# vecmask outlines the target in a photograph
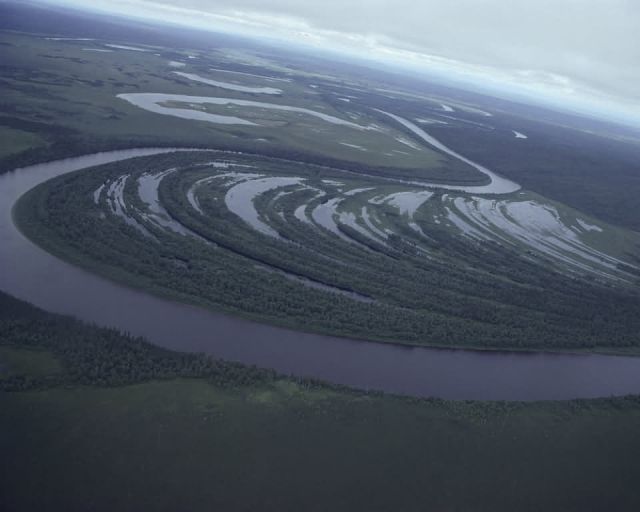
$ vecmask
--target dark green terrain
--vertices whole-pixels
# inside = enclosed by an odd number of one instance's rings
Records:
[[[465,239],[453,227],[428,222],[428,211],[415,219],[430,236],[424,239],[406,226],[394,208],[384,207],[379,215],[396,234],[387,240],[370,238],[348,225],[339,225],[346,240],[295,218],[297,205],[309,203],[310,210],[341,194],[325,183],[337,180],[355,189],[377,187],[371,195],[396,191],[387,182],[326,167],[262,157],[215,153],[187,154],[176,153],[113,164],[60,177],[35,188],[19,201],[15,213],[19,228],[48,251],[109,278],[170,298],[300,330],[391,342],[452,347],[581,350],[634,352],[640,344],[640,310],[635,271],[629,275],[629,286],[599,279],[580,278],[555,266],[548,257],[532,261],[530,249],[520,251],[494,243]],[[280,203],[274,203],[277,190],[258,196],[253,205],[278,233],[279,239],[258,232],[224,206],[229,186],[215,176],[229,171],[210,168],[210,160],[222,161],[234,174],[248,170],[281,179],[303,177],[314,189],[292,189]],[[175,168],[181,169],[163,178],[158,187],[159,201],[167,211],[164,221],[180,227],[179,234],[150,220],[152,213],[138,194],[146,172]],[[121,199],[106,191],[96,203],[94,194],[105,182],[110,191],[125,176]],[[345,211],[359,212],[366,203],[356,195],[345,200]],[[188,198],[194,182],[207,182],[197,190],[201,211],[195,209]],[[112,207],[122,200],[130,216],[124,219]],[[327,189],[324,197],[313,199],[319,188]]]
[[[1,294],[0,299],[0,387],[0,502],[4,511],[57,510],[73,511],[200,510],[376,510],[576,511],[599,510],[634,511],[640,506],[640,492],[635,484],[638,475],[640,404],[636,398],[527,404],[450,402],[365,394],[275,376],[270,373],[157,349],[146,343],[44,312]]]

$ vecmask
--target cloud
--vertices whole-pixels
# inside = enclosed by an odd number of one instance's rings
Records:
[[[627,112],[640,117],[640,8],[638,0],[277,0],[94,0],[93,6],[127,14],[160,19],[211,29],[300,41],[369,58],[396,62],[424,72],[449,73],[459,77],[480,78],[492,86],[515,87],[529,93],[552,97],[559,101],[580,102],[588,108]]]

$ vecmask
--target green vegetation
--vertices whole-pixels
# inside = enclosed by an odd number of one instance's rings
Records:
[[[636,510],[640,504],[638,477],[640,402],[636,397],[557,403],[481,403],[422,400],[362,393],[281,378],[271,373],[210,360],[201,356],[171,353],[116,333],[43,312],[0,293],[0,349],[35,355],[48,351],[62,363],[63,372],[48,381],[39,380],[26,366],[21,379],[32,383],[21,391],[0,391],[0,508],[8,512],[38,510],[196,510],[377,510],[575,511],[609,509],[619,511]]]
[[[51,352],[39,350],[29,350],[22,348],[16,348],[4,346],[0,346],[0,380],[6,376],[17,375],[28,375],[34,377],[49,377],[60,373],[61,369],[59,361]]]
[[[154,379],[205,378],[221,387],[267,382],[273,379],[273,373],[268,371],[246,368],[236,364],[217,361],[203,355],[176,353],[156,347],[142,339],[126,336],[114,330],[98,328],[81,323],[70,318],[46,313],[0,292],[0,363],[5,369],[0,380],[0,390],[16,391],[78,385],[118,386],[142,382]]]
[[[312,207],[337,196],[334,188],[321,180],[338,180],[350,188],[381,184],[370,177],[358,177],[335,169],[261,157],[199,153],[195,154],[171,154],[119,163],[60,177],[36,188],[19,200],[15,213],[20,228],[40,245],[61,257],[123,283],[178,300],[294,328],[351,337],[431,345],[487,348],[582,349],[629,352],[640,346],[640,303],[635,289],[555,271],[546,258],[537,263],[524,251],[492,243],[469,241],[445,225],[429,224],[428,239],[403,226],[395,209],[383,208],[380,217],[395,234],[385,245],[344,226],[340,228],[359,243],[346,242],[335,235],[295,220],[293,211],[301,198]],[[313,199],[315,191],[291,189],[276,209],[272,205],[277,189],[257,197],[255,206],[284,239],[295,240],[293,244],[259,233],[223,206],[227,182],[218,178],[198,188],[197,197],[206,215],[202,215],[189,204],[188,192],[196,181],[212,177],[212,169],[204,164],[216,159],[236,167],[235,171],[259,172],[264,175],[303,177],[327,192],[325,196]],[[170,215],[165,221],[178,222],[201,238],[181,235],[150,221],[151,212],[139,195],[138,180],[148,168],[156,172],[177,167],[182,171],[167,175],[159,184],[159,199]],[[104,183],[115,184],[124,175],[122,199],[128,211],[126,222],[114,212],[115,191],[102,193],[96,205],[93,194]],[[332,293],[300,283],[300,277],[345,293]],[[354,212],[360,208],[362,199],[352,198]],[[346,293],[355,293],[364,300],[353,300]]]
[[[20,130],[13,129],[0,125],[0,159],[13,154],[20,153],[27,150],[44,146],[45,142],[41,138],[34,134]]]

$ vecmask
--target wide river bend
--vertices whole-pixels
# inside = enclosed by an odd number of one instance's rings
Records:
[[[27,167],[0,176],[0,289],[48,311],[71,315],[79,319],[146,337],[152,343],[175,350],[203,352],[222,358],[274,369],[284,373],[312,377],[364,389],[372,389],[424,397],[431,396],[450,399],[511,400],[538,400],[587,398],[640,393],[640,358],[618,356],[489,352],[416,348],[359,341],[299,332],[261,324],[177,303],[124,287],[66,263],[39,248],[23,236],[13,224],[12,209],[17,199],[31,188],[52,178],[73,171],[115,161],[169,151],[165,149],[137,149],[96,154]]]

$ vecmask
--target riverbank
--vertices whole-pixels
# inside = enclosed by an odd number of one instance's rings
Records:
[[[640,405],[637,398],[525,403],[457,402],[415,399],[365,393],[286,378],[233,365],[223,372],[171,378],[168,371],[203,371],[203,366],[191,364],[198,357],[162,352],[112,333],[43,312],[0,294],[4,315],[0,315],[0,345],[11,341],[14,355],[4,358],[6,346],[0,347],[0,359],[14,379],[19,372],[32,385],[23,391],[0,391],[2,418],[0,481],[0,503],[6,511],[53,510],[256,510],[481,510],[523,510],[576,511],[588,509],[635,510],[640,503],[640,493],[635,485],[640,444],[636,434],[640,424]],[[94,352],[108,349],[110,357],[96,358]],[[40,325],[45,335],[33,338]],[[33,354],[37,364],[25,364]],[[122,364],[133,357],[135,365]]]
[[[640,391],[640,358],[625,357],[500,353],[424,349],[372,343],[292,331],[211,312],[161,299],[111,282],[63,262],[34,245],[16,230],[11,214],[12,206],[22,194],[55,176],[109,162],[167,150],[157,149],[107,153],[45,164],[0,176],[0,233],[6,243],[0,245],[0,261],[13,272],[0,274],[0,289],[49,311],[72,315],[83,320],[145,337],[159,346],[182,351],[205,352],[214,356],[300,376],[316,378],[343,385],[418,396],[436,396],[452,399],[497,399],[524,400],[584,398],[634,393]],[[596,380],[593,375],[603,376]]]

